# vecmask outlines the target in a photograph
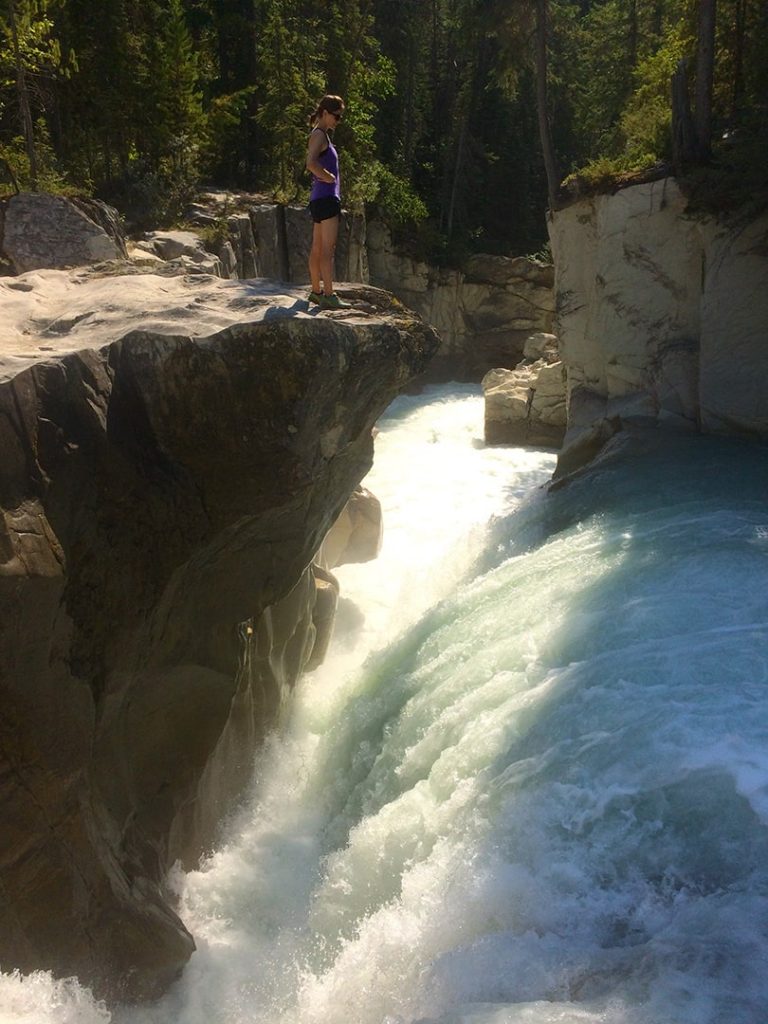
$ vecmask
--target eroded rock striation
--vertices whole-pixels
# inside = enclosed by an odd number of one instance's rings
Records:
[[[722,219],[689,215],[686,200],[674,178],[627,187],[614,194],[582,199],[555,214],[550,229],[556,268],[557,331],[567,375],[568,429],[557,470],[560,476],[588,462],[617,430],[634,423],[768,440],[768,406],[765,384],[768,374],[768,216],[745,212]]]
[[[49,968],[59,975],[76,973],[103,994],[129,1000],[157,995],[189,957],[193,943],[162,888],[172,862],[195,863],[248,775],[253,749],[299,672],[318,658],[335,601],[333,575],[312,557],[372,461],[372,424],[396,393],[421,371],[438,344],[433,329],[373,288],[347,293],[358,305],[346,314],[308,315],[299,294],[203,276],[165,278],[135,271],[130,277],[48,271],[0,281],[0,304],[8,327],[0,357],[0,790],[4,820],[0,846],[0,960],[5,968]]]

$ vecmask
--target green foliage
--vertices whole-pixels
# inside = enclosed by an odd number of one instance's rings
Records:
[[[415,192],[411,184],[395,174],[383,164],[377,162],[374,167],[377,188],[373,198],[377,207],[388,221],[396,225],[401,225],[411,222],[415,223],[424,220],[428,215],[427,207],[423,201]]]
[[[630,163],[636,163],[648,154],[652,154],[656,159],[670,159],[671,152],[671,78],[679,61],[692,53],[696,42],[684,22],[671,26],[658,50],[641,61],[634,74],[635,87],[621,113],[621,130],[624,154]]]
[[[634,155],[622,154],[613,158],[605,156],[596,158],[566,177],[563,182],[563,189],[578,192],[594,192],[642,178],[645,173],[660,166],[660,162],[653,151]]]
[[[233,168],[231,156],[238,153],[242,139],[242,127],[255,92],[255,86],[249,86],[233,93],[213,97],[210,101],[201,138],[200,153],[201,172],[213,179],[225,181],[245,172],[245,164],[236,160]]]
[[[135,226],[177,221],[202,176],[222,185],[262,190],[284,200],[306,197],[309,181],[304,169],[308,115],[324,92],[339,93],[347,101],[345,118],[336,131],[345,205],[375,204],[415,251],[441,263],[477,249],[500,253],[537,251],[545,242],[547,189],[538,136],[534,41],[535,0],[238,0],[100,0],[96,18],[91,0],[0,0],[0,148],[25,186],[33,179],[28,142],[32,135],[39,185],[48,189],[87,188],[119,205]],[[696,0],[549,0],[549,114],[557,160],[581,188],[607,188],[645,172],[670,153],[670,77],[680,59],[688,59],[691,82],[695,81]],[[714,96],[714,156],[711,168],[690,176],[689,187],[703,205],[732,204],[745,197],[740,182],[759,192],[764,188],[768,158],[768,8],[763,0],[718,0]],[[18,48],[12,39],[11,12],[17,25]]]
[[[755,214],[765,211],[768,207],[768,119],[765,112],[754,112],[751,123],[731,133],[716,144],[711,164],[692,170],[682,182],[688,195],[690,211],[712,215],[740,210]]]
[[[271,0],[264,7],[264,21],[257,48],[257,57],[261,86],[256,95],[257,110],[254,117],[262,135],[262,158],[258,184],[277,193],[285,200],[296,196],[306,146],[307,118],[323,91],[323,80],[319,68],[320,59],[310,26],[305,25],[302,16],[302,4],[291,0]]]
[[[38,161],[37,174],[37,188],[42,191],[64,195],[81,194],[88,189],[73,186],[59,168],[57,159],[52,147],[45,122],[41,118],[36,124],[36,148]],[[10,167],[21,190],[29,190],[32,186],[32,175],[24,138],[16,135],[0,148],[0,156]],[[0,162],[0,184],[4,193],[13,183],[4,166]]]
[[[19,56],[27,73],[37,76],[69,75],[78,68],[74,52],[63,55],[60,41],[56,35],[53,14],[59,0],[5,0],[0,6],[0,88],[5,90],[16,86],[17,69],[13,28],[15,22]]]

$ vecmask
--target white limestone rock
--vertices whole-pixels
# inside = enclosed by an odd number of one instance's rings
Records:
[[[620,428],[623,421],[638,418],[679,428],[745,435],[761,439],[768,437],[768,404],[764,384],[768,373],[768,216],[721,221],[687,214],[685,198],[673,178],[628,187],[616,193],[583,199],[556,213],[549,228],[556,266],[557,330],[568,383],[568,432],[558,474],[575,465],[574,451],[592,449],[595,439]],[[577,393],[598,395],[604,404],[598,411],[593,402],[573,401]],[[586,408],[593,407],[596,419],[585,421]]]
[[[485,403],[485,439],[487,444],[535,445],[549,447],[560,447],[565,433],[566,420],[564,367],[560,361],[551,363],[543,358],[530,362],[523,361],[513,370],[497,368],[486,374],[482,381]]]
[[[768,214],[756,220],[724,226],[710,224],[704,258],[704,280],[700,311],[701,332],[699,342],[699,415],[704,431],[722,433],[741,433],[762,438],[768,437]]]

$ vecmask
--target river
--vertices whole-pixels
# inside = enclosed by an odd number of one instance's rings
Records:
[[[75,982],[53,982],[47,974],[0,976],[1,1024],[543,1024],[760,1024],[768,1018],[768,463],[765,450],[735,441],[670,436],[662,450],[637,451],[548,495],[544,488],[556,461],[552,452],[482,446],[482,401],[475,388],[449,386],[398,399],[380,422],[374,467],[366,483],[383,502],[386,540],[377,562],[337,569],[346,600],[327,664],[302,680],[257,762],[251,793],[227,829],[226,842],[197,872],[174,878],[183,915],[199,946],[179,983],[155,1006],[108,1011]]]

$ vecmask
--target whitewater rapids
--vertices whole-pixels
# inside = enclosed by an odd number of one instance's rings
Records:
[[[328,663],[302,681],[257,763],[252,791],[221,847],[198,872],[175,878],[183,916],[199,947],[179,983],[153,1007],[108,1010],[74,982],[53,982],[46,974],[0,976],[0,1021],[9,1024],[555,1024],[762,1024],[768,1016],[768,465],[764,448],[711,439],[671,437],[662,451],[628,456],[549,495],[541,488],[555,466],[553,453],[481,446],[482,402],[472,388],[443,387],[397,401],[380,423],[374,468],[366,483],[384,504],[385,545],[377,562],[338,569],[343,594],[366,616],[362,627],[346,608]]]

